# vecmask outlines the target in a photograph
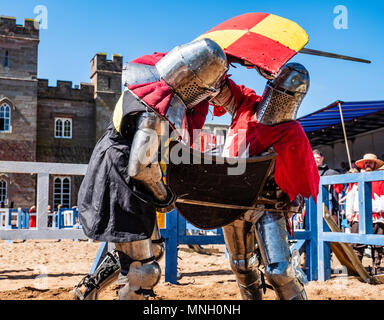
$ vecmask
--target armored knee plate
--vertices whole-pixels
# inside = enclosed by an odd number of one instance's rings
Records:
[[[161,274],[161,270],[159,264],[155,261],[148,263],[143,263],[139,261],[131,263],[131,265],[128,274],[125,278],[122,276],[118,284],[124,285],[119,289],[118,295],[120,300],[146,300],[150,296],[154,296],[153,289],[156,286],[160,279]]]
[[[117,243],[116,248],[119,254],[121,267],[121,272],[119,276],[118,283],[120,287],[118,291],[119,300],[145,300],[150,296],[154,296],[153,289],[159,281],[161,276],[161,270],[159,265],[155,260],[153,253],[151,239],[126,243]]]
[[[266,212],[256,225],[256,235],[265,267],[266,278],[273,287],[279,298],[283,300],[300,299],[306,299],[306,296],[304,288],[305,276],[301,277],[301,278],[297,276],[300,271],[292,267],[291,260],[291,254],[289,248],[285,219],[281,214]]]
[[[255,245],[254,234],[251,230],[252,225],[248,222],[241,220],[236,220],[230,224],[223,227],[223,232],[227,249],[230,256],[230,265],[232,270],[236,277],[242,298],[245,300],[261,300],[262,296],[261,286],[261,282],[258,271],[256,268],[257,257],[255,251]]]

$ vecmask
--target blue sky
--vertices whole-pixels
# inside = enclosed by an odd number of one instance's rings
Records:
[[[89,62],[97,52],[106,52],[109,59],[114,54],[122,54],[125,63],[139,56],[157,51],[168,51],[177,45],[189,42],[218,24],[235,16],[249,12],[266,12],[282,16],[298,23],[309,34],[309,42],[306,47],[363,58],[371,60],[371,65],[299,54],[291,60],[304,64],[311,74],[311,87],[299,111],[298,116],[303,116],[326,106],[336,100],[352,101],[375,100],[384,100],[383,84],[384,62],[383,20],[384,1],[283,1],[279,0],[271,1],[222,0],[218,1],[156,1],[112,0],[108,1],[40,0],[0,0],[0,15],[15,16],[18,24],[24,24],[24,18],[35,18],[34,8],[39,5],[45,5],[48,13],[48,28],[40,31],[39,60],[39,78],[49,79],[50,85],[55,85],[57,80],[70,80],[74,85],[83,82],[90,82],[90,71]],[[255,70],[240,68],[229,70],[234,81],[252,88],[259,94],[263,93],[265,80],[259,76]],[[338,15],[333,12],[336,5],[344,5],[348,11],[348,29],[335,29],[334,20]],[[219,118],[209,115],[206,122],[230,123],[229,115]]]

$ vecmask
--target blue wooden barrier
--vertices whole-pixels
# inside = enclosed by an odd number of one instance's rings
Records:
[[[223,235],[222,234],[222,228],[218,229],[218,235],[207,236],[195,235],[186,235],[186,220],[175,210],[166,214],[166,229],[161,229],[161,235],[166,239],[165,244],[165,281],[175,284],[177,283],[177,264],[178,244],[197,244],[201,245],[208,244],[225,244]],[[312,202],[308,201],[307,209],[309,205],[310,210],[308,222],[305,231],[296,231],[293,237],[289,237],[290,240],[298,240],[291,250],[299,250],[304,245],[306,245],[307,259],[307,270],[309,270],[307,276],[309,280],[317,280],[317,264],[311,262],[317,261],[316,250],[316,242],[315,242],[317,231],[314,219],[312,217],[315,212],[315,207],[313,199]]]
[[[305,231],[295,231],[293,237],[289,235],[289,240],[296,240],[290,251],[296,250],[300,250],[304,245],[306,253],[306,273],[309,281],[324,281],[331,278],[330,247],[330,242],[359,243],[373,245],[384,245],[384,235],[373,235],[372,214],[371,181],[377,181],[384,180],[384,171],[377,171],[368,173],[350,174],[320,177],[319,193],[316,202],[311,198],[306,201]],[[323,203],[329,208],[329,194],[327,189],[327,185],[352,183],[357,181],[359,192],[359,209],[360,215],[359,234],[341,233],[330,232],[328,227],[323,218]],[[185,227],[186,221],[175,211],[166,214],[166,229],[161,230],[162,235],[166,240],[165,269],[165,281],[177,284],[177,248],[178,244],[225,244],[222,235],[214,236],[189,236],[185,235]]]
[[[60,208],[57,213],[54,217],[55,221],[55,226],[57,229],[72,228],[76,225],[76,220],[78,216],[78,209],[76,208]],[[72,215],[71,224],[67,225],[65,225],[64,217],[66,212],[69,212],[67,211],[72,211]]]
[[[316,203],[312,198],[306,200],[306,215],[304,223],[305,229],[302,231],[295,231],[293,236],[289,236],[289,239],[295,243],[291,246],[291,251],[305,248],[306,254],[306,273],[309,281],[325,281],[331,277],[330,251],[330,242],[359,243],[373,245],[384,245],[384,235],[373,235],[372,214],[371,182],[374,181],[384,180],[384,171],[367,173],[349,174],[321,177],[320,181],[319,192]],[[329,194],[327,189],[327,185],[352,183],[357,181],[359,185],[359,207],[360,213],[359,234],[330,232],[328,227],[323,218],[323,203],[329,208]],[[160,230],[161,234],[165,239],[165,281],[175,284],[177,283],[177,257],[179,244],[224,244],[224,238],[222,234],[222,230],[218,229],[218,235],[186,235],[186,220],[177,213],[176,209],[171,212],[166,214],[166,228]],[[91,269],[92,273],[100,261],[108,250],[106,244],[107,243],[103,243]]]
[[[29,229],[29,221],[31,215],[28,208],[22,208],[16,209],[11,207],[8,212],[8,224],[4,227],[7,229]],[[81,228],[81,225],[77,226],[78,210],[77,208],[61,208],[53,217],[55,224],[55,228],[57,229],[72,228],[76,227]],[[64,217],[67,211],[72,211],[72,219],[69,225],[65,225]],[[12,216],[17,212],[17,221],[16,225],[12,225]]]
[[[225,244],[221,228],[217,229],[217,235],[186,235],[186,229],[187,221],[175,210],[166,214],[166,229],[160,229],[161,236],[165,239],[165,282],[169,282],[173,284],[177,284],[178,244],[196,244],[200,245],[215,244]],[[308,280],[317,280],[317,264],[316,237],[317,233],[316,222],[316,207],[313,200],[307,201],[307,208],[306,231],[296,231],[293,237],[289,237],[290,240],[297,240],[295,244],[291,247],[291,251],[298,250],[305,245],[307,256],[307,274]],[[103,242],[99,249],[96,257],[89,273],[93,273],[104,258],[107,252],[111,250],[110,244]]]
[[[317,201],[317,213],[314,214],[317,216],[317,249],[318,255],[317,259],[318,269],[318,280],[323,281],[329,279],[331,275],[330,264],[330,242],[357,243],[372,245],[384,245],[384,235],[373,235],[372,210],[371,181],[377,181],[384,180],[384,171],[373,171],[375,172],[326,176],[321,177],[320,182],[319,194]],[[328,195],[327,186],[335,184],[345,184],[358,182],[359,198],[359,233],[355,234],[336,232],[330,232],[328,227],[323,218],[323,203],[328,204]]]
[[[29,221],[30,217],[29,210],[25,208],[15,209],[16,208],[11,208],[9,209],[8,218],[8,224],[7,228],[10,229],[28,229],[29,227]],[[17,223],[14,227],[12,224],[12,217],[13,213],[17,213]]]
[[[218,229],[218,235],[186,235],[186,220],[175,210],[166,214],[166,229],[160,229],[162,237],[165,238],[165,281],[175,284],[177,283],[177,266],[178,244],[196,244],[200,245],[209,244],[224,244],[224,238],[221,229]]]
[[[29,229],[29,224],[30,216],[29,209],[25,208],[21,208],[17,209],[11,208],[13,209],[9,209],[9,213],[8,225],[5,227],[8,229]],[[61,208],[53,218],[55,221],[55,228],[60,229],[68,228],[72,228],[76,225],[78,216],[78,208]],[[72,216],[71,224],[65,226],[64,218],[65,212],[69,211],[73,211]],[[17,212],[17,223],[14,227],[12,224],[12,215]]]
[[[306,274],[309,281],[316,281],[318,278],[318,267],[317,260],[318,262],[317,251],[317,235],[318,233],[317,224],[316,205],[312,197],[306,201],[306,215],[304,223],[305,231],[294,231],[294,236],[288,236],[289,240],[297,240],[296,244],[291,247],[291,251],[296,250],[301,251],[299,250],[304,246],[306,254]]]

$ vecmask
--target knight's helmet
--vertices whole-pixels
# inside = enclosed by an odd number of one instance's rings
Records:
[[[224,77],[228,69],[228,62],[225,54],[217,43],[209,39],[204,38],[200,40],[194,41],[174,48],[162,59],[155,65],[161,77],[182,100],[187,107],[190,108],[196,105],[216,92],[220,87]]]
[[[282,67],[282,68],[278,75],[272,80],[268,81],[261,100],[257,107],[256,116],[258,122],[267,125],[272,125],[286,121],[295,120],[299,108],[309,88],[310,79],[307,69],[302,65],[298,63],[289,63]]]

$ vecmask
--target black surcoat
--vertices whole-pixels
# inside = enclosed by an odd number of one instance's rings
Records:
[[[133,138],[135,117],[128,117],[132,119],[132,130],[127,130],[125,136],[120,135],[115,129],[112,123],[96,145],[93,152],[84,178],[79,191],[78,200],[79,220],[87,237],[98,241],[119,242],[127,242],[147,239],[151,237],[156,219],[156,210],[154,204],[154,200],[141,185],[127,174],[130,151]]]

